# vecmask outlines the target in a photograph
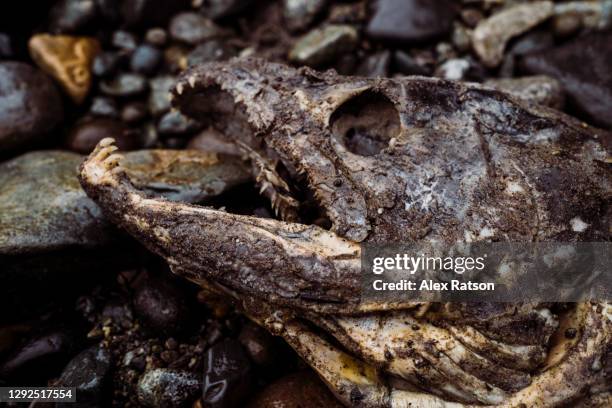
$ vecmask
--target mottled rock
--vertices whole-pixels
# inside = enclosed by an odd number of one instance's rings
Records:
[[[115,30],[112,35],[111,44],[115,47],[121,50],[128,52],[133,52],[138,45],[138,41],[135,35],[131,32],[123,30]]]
[[[154,73],[162,59],[162,52],[155,47],[147,44],[139,45],[132,55],[130,61],[130,67],[132,71],[147,75]]]
[[[602,32],[587,35],[570,42],[548,50],[527,55],[522,59],[521,66],[527,73],[547,75],[557,79],[562,83],[570,102],[591,121],[597,125],[612,128],[612,71],[610,67],[610,57],[612,53],[612,32]]]
[[[100,96],[93,98],[90,108],[89,113],[94,116],[114,118],[117,118],[119,114],[117,104],[112,98]]]
[[[351,51],[357,45],[358,37],[358,33],[354,27],[347,25],[329,25],[322,28],[318,28],[313,30],[298,40],[291,50],[288,57],[292,62],[312,66],[320,66],[333,60],[342,54]]]
[[[137,391],[139,401],[145,406],[153,408],[175,408],[187,406],[188,404],[196,399],[201,386],[201,377],[195,373],[188,371],[162,368],[147,371],[139,380]]]
[[[364,59],[358,67],[355,74],[360,76],[377,77],[384,77],[388,76],[389,68],[391,60],[391,52],[388,50],[384,50],[370,55]]]
[[[472,36],[472,47],[482,62],[489,67],[494,67],[500,64],[503,58],[505,48],[508,41],[514,37],[529,30],[550,17],[553,13],[553,3],[550,1],[538,1],[534,2],[517,4],[501,11],[480,22],[474,30]]]
[[[102,81],[100,84],[101,91],[107,95],[121,97],[126,97],[138,95],[146,91],[148,85],[145,77],[139,74],[131,73],[122,73],[111,79]]]
[[[176,288],[168,283],[160,281],[148,280],[138,288],[133,298],[134,308],[136,315],[148,329],[157,334],[170,336],[182,332],[191,322],[191,316],[190,311],[182,293]]]
[[[240,156],[240,152],[235,144],[231,143],[225,136],[212,127],[210,127],[203,130],[192,138],[189,142],[187,146],[188,149],[193,149],[210,153],[216,153],[228,155]]]
[[[139,146],[138,135],[129,129],[126,125],[119,121],[109,118],[84,118],[75,125],[69,133],[65,141],[66,147],[75,152],[85,154],[89,154],[99,141],[106,137],[114,137],[122,148],[126,150],[133,150]]]
[[[323,11],[327,4],[327,0],[283,0],[283,15],[288,28],[293,31],[303,30],[309,27],[317,16]]]
[[[553,29],[556,35],[560,37],[567,37],[574,34],[579,30],[583,28],[600,30],[612,27],[612,1],[608,0],[599,0],[597,1],[572,1],[556,3],[554,8]]]
[[[95,19],[97,15],[97,8],[94,0],[61,0],[52,7],[49,13],[49,27],[52,32],[63,33],[72,33],[77,32],[85,27]]]
[[[229,34],[228,30],[222,28],[210,20],[197,13],[191,12],[182,12],[173,17],[170,23],[169,28],[170,35],[175,39],[186,43],[194,45],[211,39],[223,37]]]
[[[325,385],[312,371],[302,371],[285,376],[269,385],[254,398],[247,407],[252,408],[317,408],[321,407],[332,408],[341,408],[342,406]]]
[[[533,76],[517,78],[507,78],[490,80],[485,82],[486,85],[498,90],[506,92],[520,99],[530,102],[548,106],[558,109],[562,109],[564,102],[564,95],[562,86],[558,81],[553,78],[543,75],[538,76]]]
[[[158,116],[166,112],[170,109],[170,88],[174,85],[176,78],[172,76],[159,76],[150,80],[150,86],[151,90],[148,101],[148,105],[151,115]]]
[[[160,134],[175,135],[179,134],[192,133],[196,131],[201,127],[200,123],[184,115],[178,111],[171,111],[164,114],[160,119],[157,128]]]
[[[87,95],[91,86],[92,78],[91,66],[94,58],[101,48],[96,39],[88,37],[76,37],[64,35],[37,34],[31,38],[28,45],[31,57],[39,67],[54,78],[75,103],[79,104],[83,102]]]
[[[421,42],[449,34],[455,14],[455,7],[451,1],[443,0],[436,1],[418,0],[378,0],[375,4],[374,13],[365,31],[369,37],[378,40],[386,40],[395,42],[408,43]]]
[[[47,134],[55,128],[63,119],[63,112],[61,96],[50,79],[40,71],[27,64],[18,62],[0,62],[0,151],[21,147]]]
[[[213,19],[218,19],[238,14],[246,10],[255,1],[251,0],[206,0],[199,10],[206,16]]]
[[[95,345],[83,351],[73,358],[65,367],[58,381],[57,386],[66,387],[73,387],[76,389],[77,399],[77,403],[56,403],[56,408],[94,408],[104,405],[105,390],[109,377],[111,366],[111,352],[100,345]]]
[[[237,55],[237,50],[226,42],[218,40],[210,40],[196,46],[189,54],[187,58],[188,62],[188,66],[192,66],[211,61],[222,61],[227,60]]]
[[[239,342],[235,340],[227,339],[212,346],[208,351],[204,360],[204,378],[202,400],[205,407],[218,408],[240,406],[251,393],[253,382],[251,364],[247,354]]]

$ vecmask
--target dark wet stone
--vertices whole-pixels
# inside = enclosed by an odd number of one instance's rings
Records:
[[[215,40],[210,40],[196,46],[189,54],[187,58],[189,67],[207,62],[216,61],[225,61],[237,55],[237,52],[235,48],[223,41]]]
[[[147,75],[154,73],[162,59],[162,52],[155,47],[147,44],[144,44],[137,47],[131,57],[130,63],[130,67],[132,71]]]
[[[0,378],[13,382],[27,378],[32,381],[34,377],[41,379],[60,370],[70,358],[78,346],[79,340],[73,331],[66,329],[57,329],[39,334],[26,341],[19,347],[0,364]]]
[[[325,385],[312,371],[302,371],[285,376],[269,385],[254,398],[249,404],[248,408],[317,408],[321,407],[334,408],[341,408],[342,406]]]
[[[94,58],[92,66],[92,70],[93,74],[99,77],[106,77],[111,75],[115,73],[121,61],[121,57],[118,53],[114,52],[105,51],[100,53]]]
[[[410,43],[421,42],[446,35],[450,32],[455,14],[455,8],[453,2],[445,0],[434,1],[424,0],[378,0],[375,5],[374,13],[366,29],[367,36],[377,40],[386,40],[404,43]]]
[[[211,20],[204,17],[198,13],[190,12],[184,12],[174,16],[170,22],[169,29],[170,35],[175,39],[193,45],[198,44],[207,40],[223,37],[229,34],[228,30],[221,28]]]
[[[101,16],[105,19],[111,22],[116,22],[119,18],[119,6],[120,0],[94,0],[94,1]]]
[[[111,42],[113,46],[119,49],[129,51],[134,51],[138,45],[137,37],[132,33],[128,31],[121,30],[113,31]]]
[[[393,60],[394,66],[397,71],[405,75],[423,75],[425,76],[431,74],[428,68],[418,63],[415,58],[414,58],[407,53],[402,51],[397,51],[394,53]]]
[[[327,4],[327,0],[283,0],[283,15],[288,28],[293,31],[303,30],[309,27],[315,19],[323,10]]]
[[[234,143],[232,143],[222,134],[213,128],[211,126],[210,128],[204,129],[190,140],[187,146],[188,149],[194,149],[211,153],[218,153],[222,154],[240,156],[240,152]]]
[[[157,128],[161,134],[172,135],[192,133],[200,129],[201,127],[200,123],[184,115],[178,111],[171,111],[164,114],[160,119]]]
[[[127,1],[122,1],[120,9],[122,18],[126,22],[128,26],[148,26],[146,27],[164,25],[171,17],[180,10],[187,8],[190,4],[190,0],[131,0]]]
[[[120,150],[133,150],[139,146],[138,135],[121,122],[110,118],[85,118],[77,123],[70,131],[65,141],[66,148],[78,153],[87,154],[91,153],[99,141],[106,137],[114,137]]]
[[[389,67],[391,60],[391,54],[389,50],[385,50],[373,54],[365,58],[358,67],[355,74],[360,76],[375,77],[385,77],[388,75]]]
[[[246,399],[252,391],[253,380],[251,364],[247,354],[239,342],[235,340],[227,339],[210,347],[204,359],[204,379],[202,401],[204,406],[212,408],[220,408],[240,406]]]
[[[40,252],[65,248],[70,246],[87,247],[103,244],[109,240],[108,227],[97,205],[86,196],[77,179],[77,168],[83,158],[75,153],[53,151],[41,151],[28,153],[6,162],[0,164],[0,183],[3,187],[0,191],[0,254],[12,254]]]
[[[163,368],[146,371],[139,381],[137,391],[139,401],[145,406],[153,408],[175,408],[187,406],[197,398],[201,385],[201,377],[197,374],[189,371]]]
[[[145,35],[145,40],[150,44],[160,47],[166,45],[168,36],[166,31],[162,28],[157,27],[155,28],[148,29]]]
[[[166,112],[170,109],[170,95],[169,90],[174,85],[176,78],[172,76],[159,76],[150,80],[150,86],[151,90],[148,101],[148,105],[151,115],[158,116]]]
[[[111,79],[105,80],[100,83],[100,88],[103,93],[112,96],[125,97],[139,95],[147,90],[147,81],[145,77],[139,74],[129,73],[122,73]]]
[[[103,117],[116,118],[119,116],[117,104],[113,99],[108,97],[100,96],[93,98],[89,113],[94,116]]]
[[[149,280],[136,290],[133,300],[134,306],[134,310],[137,316],[147,328],[157,334],[170,336],[182,332],[191,322],[191,316],[189,308],[184,299],[184,295],[175,287],[166,282]]]
[[[257,325],[249,322],[243,326],[239,336],[239,340],[249,355],[252,361],[259,365],[268,366],[274,363],[276,355],[276,351],[274,345],[274,340],[268,331]]]
[[[76,389],[77,399],[77,403],[57,403],[55,408],[94,408],[104,405],[105,393],[111,367],[111,352],[100,345],[96,345],[83,351],[73,358],[65,367],[58,381],[57,386],[66,387],[73,387]]]
[[[121,117],[122,121],[130,124],[134,124],[140,122],[147,116],[148,112],[147,106],[141,102],[132,102],[127,104],[122,108],[121,113]]]
[[[13,57],[14,55],[14,51],[11,43],[11,39],[9,35],[0,32],[0,59],[9,59]]]
[[[63,33],[74,33],[85,28],[89,24],[94,21],[97,15],[97,8],[94,0],[60,0],[51,8],[49,15],[49,27],[52,32]]]
[[[213,19],[217,19],[235,15],[244,12],[255,1],[251,0],[206,0],[200,9],[201,12],[208,17]]]
[[[521,66],[524,71],[534,74],[542,74],[550,76],[560,81],[568,95],[569,102],[588,119],[597,125],[612,128],[612,74],[610,67],[610,55],[612,55],[612,32],[602,32],[586,35],[566,44],[545,51],[541,51],[527,55],[522,59]]]
[[[289,58],[292,62],[317,67],[332,61],[341,55],[354,49],[357,44],[358,38],[357,30],[353,27],[348,25],[328,25],[324,27],[315,29],[299,39],[292,48],[289,54]]]
[[[18,62],[0,62],[0,151],[22,147],[50,133],[63,119],[62,99],[57,89],[49,77],[37,69],[27,64]]]

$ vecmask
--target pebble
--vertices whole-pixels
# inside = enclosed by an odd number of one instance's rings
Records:
[[[389,68],[391,60],[391,52],[388,50],[384,50],[376,53],[372,54],[365,58],[357,68],[355,74],[359,76],[376,77],[384,77],[388,76]]]
[[[232,143],[221,133],[212,127],[210,127],[203,130],[191,139],[187,145],[187,149],[194,149],[205,152],[212,153],[216,153],[228,155],[240,156],[240,152],[234,143]]]
[[[496,67],[501,63],[504,56],[504,52],[507,42],[512,38],[534,27],[550,17],[553,13],[553,3],[550,1],[536,1],[534,2],[516,4],[494,14],[485,20],[482,20],[475,28],[472,35],[472,47],[484,65],[488,67]]]
[[[92,99],[92,103],[89,110],[89,113],[94,116],[116,118],[119,116],[118,108],[116,102],[111,98],[102,96],[98,96]]]
[[[435,75],[448,80],[463,80],[470,69],[471,65],[469,60],[464,58],[454,58],[448,60],[438,67],[438,69]]]
[[[528,73],[548,75],[560,81],[567,95],[573,106],[595,124],[602,127],[612,128],[612,74],[610,67],[610,55],[612,55],[612,32],[595,32],[576,39],[572,41],[547,50],[525,55],[521,62],[521,68]]]
[[[243,327],[239,335],[239,340],[242,345],[249,355],[252,361],[259,365],[268,366],[274,363],[275,359],[275,353],[274,349],[273,338],[268,331],[259,326],[254,323],[248,322]]]
[[[170,22],[169,29],[170,35],[176,40],[184,42],[188,44],[195,45],[210,39],[224,37],[229,34],[228,30],[221,28],[211,20],[204,17],[198,13],[190,12],[183,12],[174,16]]]
[[[312,371],[302,371],[287,375],[275,381],[260,392],[249,404],[247,408],[317,408],[321,407],[334,408],[341,408],[342,406],[325,385]]]
[[[237,55],[236,49],[223,41],[215,40],[209,40],[195,47],[187,56],[188,66],[195,66],[206,62],[219,61],[225,61]]]
[[[191,2],[190,0],[130,0],[121,2],[120,10],[123,21],[130,27],[165,26],[169,18],[179,11],[189,7]]]
[[[251,0],[206,0],[200,9],[203,14],[212,19],[219,19],[235,15],[244,12],[255,1]]]
[[[101,48],[96,39],[88,37],[77,37],[62,35],[37,34],[31,38],[28,45],[31,57],[41,69],[53,77],[76,104],[82,104],[90,89],[92,81],[91,65],[94,58]]]
[[[200,123],[182,114],[181,112],[175,110],[165,113],[160,119],[157,128],[160,134],[171,135],[183,134],[188,133],[192,133],[200,129]]]
[[[137,389],[138,401],[147,407],[154,408],[177,408],[187,406],[195,400],[201,388],[201,380],[197,374],[189,371],[164,368],[159,368],[150,370],[144,373],[138,382]]]
[[[56,403],[56,408],[92,408],[104,405],[106,387],[109,380],[109,375],[111,368],[111,352],[100,345],[94,345],[75,356],[65,367],[58,381],[56,386],[63,387],[74,387],[78,397],[76,403]]]
[[[75,124],[69,132],[65,141],[65,144],[68,149],[78,153],[85,154],[91,153],[99,141],[107,137],[111,137],[115,138],[117,147],[121,150],[133,150],[139,146],[139,141],[135,134],[124,124],[117,120],[109,118],[84,118]]]
[[[416,43],[426,41],[446,35],[450,32],[456,11],[452,1],[444,0],[433,1],[411,0],[378,0],[375,4],[374,13],[366,28],[366,34],[371,38],[377,40],[385,40],[402,43]]]
[[[126,97],[135,96],[143,93],[147,90],[148,86],[146,78],[142,74],[128,73],[121,73],[111,79],[103,80],[100,84],[100,90],[106,95],[118,97]]]
[[[162,28],[156,27],[148,30],[145,35],[145,40],[150,44],[159,47],[163,47],[167,42],[167,36],[168,38],[167,32]]]
[[[156,117],[170,110],[170,90],[174,85],[176,78],[172,76],[159,76],[150,80],[150,84],[151,92],[149,93],[148,106],[151,115]]]
[[[52,32],[57,33],[74,33],[84,28],[97,17],[97,8],[94,0],[59,0],[51,9],[49,13],[49,27]]]
[[[290,31],[300,31],[309,27],[318,15],[322,13],[323,9],[327,6],[328,0],[283,0],[283,12],[284,20]]]
[[[114,47],[124,51],[131,52],[135,50],[138,45],[137,37],[132,33],[128,31],[118,30],[113,32],[111,43]]]
[[[129,124],[133,124],[141,122],[142,120],[146,118],[148,111],[147,105],[141,102],[136,101],[128,103],[122,108],[121,113],[121,117],[122,121]]]
[[[187,68],[187,56],[191,49],[181,45],[175,44],[168,47],[164,50],[164,60],[167,68],[173,73],[177,73]]]
[[[104,51],[97,54],[93,61],[92,68],[93,74],[99,77],[106,77],[110,76],[115,73],[121,61],[121,55],[115,52]]]
[[[393,58],[394,65],[396,70],[405,75],[421,75],[426,76],[430,74],[429,69],[425,66],[421,64],[414,58],[409,54],[403,51],[397,51],[394,53]]]
[[[204,406],[208,408],[219,408],[241,406],[252,390],[254,380],[250,361],[246,352],[238,341],[230,339],[226,339],[209,348],[204,360],[204,381],[202,391],[202,401]]]
[[[452,42],[456,49],[461,52],[466,52],[470,49],[471,45],[471,30],[467,29],[464,25],[460,24],[455,24],[452,34]]]
[[[358,38],[357,30],[353,26],[347,25],[328,25],[322,28],[317,28],[311,31],[297,41],[291,50],[288,57],[294,63],[307,65],[315,67],[323,65],[333,60],[341,54],[352,51],[357,44]]]
[[[7,34],[0,32],[0,59],[9,59],[14,56],[14,51],[11,42],[11,38]]]
[[[0,152],[22,147],[50,133],[63,119],[63,110],[61,96],[52,81],[41,71],[27,64],[19,62],[0,62]]]
[[[571,36],[583,28],[598,30],[605,30],[612,26],[612,0],[600,0],[598,1],[573,1],[558,3],[554,5],[553,29],[556,35],[563,38]]]
[[[85,195],[77,179],[77,168],[82,161],[82,156],[69,152],[49,151],[27,153],[0,164],[0,183],[3,187],[0,191],[0,254],[36,253],[73,247],[81,248],[107,244],[110,240],[110,229],[97,205]]]
[[[137,47],[133,53],[130,60],[130,67],[132,71],[147,75],[154,73],[162,59],[163,55],[161,51],[155,47],[147,44],[144,44]]]
[[[473,8],[464,8],[460,13],[461,19],[468,27],[472,28],[476,27],[479,22],[485,17],[480,10]]]
[[[169,336],[182,332],[191,321],[191,317],[190,312],[183,295],[178,289],[168,283],[159,281],[148,280],[139,287],[136,291],[133,298],[134,308],[136,315],[148,329],[157,334]]]
[[[488,80],[484,84],[495,89],[506,92],[514,96],[527,102],[539,104],[551,107],[557,109],[561,109],[564,104],[564,97],[563,88],[559,82],[553,78],[543,75],[515,78],[508,78]]]

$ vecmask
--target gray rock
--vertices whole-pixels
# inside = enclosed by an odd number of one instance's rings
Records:
[[[132,32],[122,30],[118,30],[113,32],[112,38],[111,42],[114,47],[130,52],[135,50],[138,44],[136,36]]]
[[[154,73],[162,59],[162,52],[155,47],[148,44],[145,44],[138,46],[132,55],[130,61],[130,67],[132,71],[147,75]]]
[[[254,381],[252,367],[247,353],[238,341],[227,339],[210,347],[204,360],[204,379],[202,397],[204,406],[212,408],[219,408],[241,406],[252,391]]]
[[[170,109],[170,95],[169,90],[174,85],[176,78],[172,76],[159,76],[150,80],[150,86],[151,90],[148,101],[148,105],[151,115],[158,116],[166,112]]]
[[[206,0],[200,9],[201,12],[208,17],[214,19],[218,19],[238,14],[246,10],[255,1],[251,0]]]
[[[195,45],[210,39],[224,37],[230,34],[229,31],[220,27],[211,20],[204,17],[198,13],[190,12],[183,12],[174,16],[170,22],[169,29],[170,35],[175,39],[193,45]]]
[[[229,59],[232,57],[238,55],[236,49],[223,41],[217,40],[211,40],[200,44],[191,51],[188,56],[188,66],[192,66],[207,62],[218,61],[224,61]]]
[[[95,19],[97,15],[97,10],[94,0],[61,0],[53,6],[49,13],[49,23],[51,31],[62,33],[72,33],[77,32]]]
[[[388,50],[384,50],[373,54],[365,58],[358,67],[356,71],[356,75],[362,76],[375,77],[385,77],[388,75],[389,67],[391,59],[391,52]]]
[[[289,53],[289,58],[292,62],[311,66],[315,67],[323,65],[335,59],[342,54],[353,50],[357,44],[358,38],[358,34],[356,29],[349,25],[327,25],[326,27],[314,29],[298,40]]]
[[[201,377],[195,373],[182,370],[160,368],[146,371],[139,380],[137,391],[139,400],[143,405],[153,408],[174,408],[186,406],[191,402],[196,399],[201,386]]]
[[[323,11],[327,4],[327,0],[283,0],[283,15],[288,28],[293,31],[303,30],[309,27],[317,16]]]
[[[561,109],[564,104],[564,96],[563,89],[559,81],[544,75],[534,76],[516,78],[507,78],[490,80],[485,82],[485,85],[508,93],[520,99],[530,102],[548,106],[557,109]]]
[[[201,127],[200,123],[184,115],[178,111],[171,111],[164,114],[159,121],[157,129],[158,128],[159,133],[169,135],[175,135],[179,134],[192,133],[200,129]]]
[[[146,91],[148,85],[145,77],[139,74],[129,73],[121,73],[114,78],[100,82],[100,89],[104,94],[112,96],[125,97],[138,95]]]
[[[166,45],[168,36],[166,31],[162,28],[156,27],[148,30],[145,35],[145,40],[150,44],[160,47]]]
[[[50,78],[37,69],[27,64],[19,62],[0,62],[0,151],[8,150],[25,146],[29,143],[37,140],[51,132],[63,119],[63,108],[60,94]]]
[[[113,74],[116,70],[121,60],[121,56],[115,52],[105,51],[96,55],[93,60],[92,69],[93,74],[99,77],[107,77]]]
[[[105,117],[114,118],[118,117],[118,108],[116,103],[113,99],[108,97],[99,96],[94,98],[93,99],[89,111],[93,116]]]
[[[129,27],[139,27],[157,25],[161,25],[165,26],[169,18],[181,10],[189,7],[190,0],[120,0],[120,7],[115,4],[115,9],[120,8],[120,13],[123,20]]]
[[[454,58],[446,61],[438,67],[438,70],[436,71],[436,75],[445,79],[452,80],[463,80],[465,77],[471,66],[470,61],[465,58]]]

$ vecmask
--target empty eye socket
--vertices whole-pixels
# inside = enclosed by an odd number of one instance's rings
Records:
[[[363,156],[373,156],[379,153],[388,146],[389,141],[400,134],[400,122],[399,115],[393,103],[385,96],[377,92],[366,91],[343,103],[331,116],[330,123],[333,135],[352,153]]]

